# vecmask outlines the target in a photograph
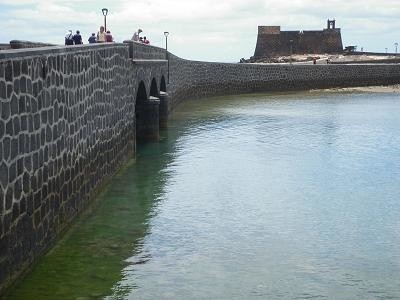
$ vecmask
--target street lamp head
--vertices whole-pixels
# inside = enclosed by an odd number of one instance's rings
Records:
[[[169,34],[169,32],[165,31],[167,32],[164,32],[165,37],[167,37]]]
[[[108,12],[108,9],[107,8],[103,8],[102,10],[103,16],[107,16]]]

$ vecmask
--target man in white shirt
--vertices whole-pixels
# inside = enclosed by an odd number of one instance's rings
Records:
[[[141,29],[137,29],[139,30],[133,34],[132,39],[133,41],[138,42],[139,42],[139,36],[142,31]]]

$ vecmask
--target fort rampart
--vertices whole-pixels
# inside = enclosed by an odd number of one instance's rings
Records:
[[[168,91],[169,111],[186,99],[218,95],[271,91],[284,91],[400,83],[400,64],[370,65],[274,65],[217,63],[193,61],[181,59],[158,48],[129,42],[124,44],[104,44],[64,47],[51,47],[4,51],[0,53],[0,293],[47,249],[78,214],[86,208],[95,194],[124,163],[135,155],[138,102],[151,103],[151,110],[158,109],[157,96],[164,97],[162,91]],[[139,109],[150,111],[144,106]]]
[[[335,28],[335,21],[328,20],[328,28],[318,31],[281,31],[280,26],[259,26],[256,47],[254,55],[254,58],[267,58],[279,56],[287,56],[291,54],[311,54],[334,53],[339,53],[343,51],[342,41],[340,28]]]

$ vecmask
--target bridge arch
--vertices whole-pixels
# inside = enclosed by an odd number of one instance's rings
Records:
[[[159,94],[156,80],[157,79],[153,78],[151,83],[150,90],[150,96],[155,97],[159,97]]]
[[[144,81],[140,81],[137,91],[136,95],[135,110],[135,125],[136,139],[138,142],[152,140],[158,140],[159,136],[159,100],[149,98],[146,90],[146,86]],[[155,89],[150,88],[151,93],[158,94],[157,86],[156,84]]]
[[[160,91],[164,92],[168,91],[166,89],[166,83],[164,75],[162,75],[160,82]]]
[[[138,102],[145,102],[147,100],[147,96],[146,87],[143,81],[142,80],[139,84],[137,91],[136,100],[136,104],[138,104]]]

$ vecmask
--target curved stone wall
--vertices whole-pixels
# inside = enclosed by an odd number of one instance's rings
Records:
[[[302,90],[325,88],[396,84],[400,82],[400,64],[326,65],[253,64],[214,63],[210,62],[189,61],[170,55],[170,82],[168,90],[172,108],[184,99],[230,94],[235,94],[256,92]]]

